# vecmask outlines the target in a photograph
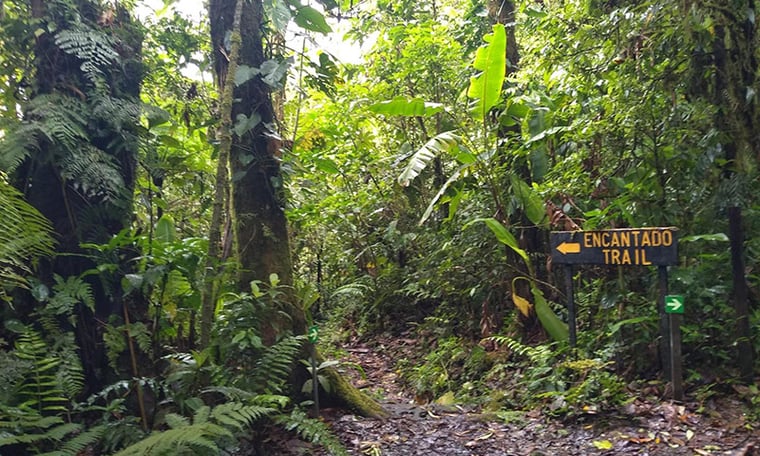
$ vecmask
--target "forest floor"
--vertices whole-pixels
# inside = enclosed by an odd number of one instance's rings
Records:
[[[354,375],[354,384],[378,399],[390,414],[387,420],[366,419],[344,410],[328,408],[321,411],[321,416],[347,448],[350,455],[365,456],[477,456],[654,455],[700,455],[760,456],[760,426],[747,420],[744,403],[730,397],[713,398],[702,403],[687,400],[681,403],[649,397],[638,399],[619,412],[577,417],[570,422],[547,417],[538,411],[516,411],[500,417],[480,411],[476,407],[461,405],[442,406],[434,403],[422,404],[402,382],[395,369],[395,360],[413,355],[415,340],[386,337],[377,339],[370,344],[355,343],[342,347],[342,364],[361,366],[365,376]],[[327,455],[321,448],[302,442],[293,436],[274,434],[264,446],[266,454],[286,456]],[[350,368],[348,376],[360,371]]]

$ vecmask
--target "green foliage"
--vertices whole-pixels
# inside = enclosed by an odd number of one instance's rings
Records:
[[[267,348],[256,363],[255,372],[248,387],[263,394],[275,394],[283,391],[293,368],[296,360],[300,354],[305,340],[305,336],[289,336],[284,338],[272,346]]]
[[[523,361],[514,361],[507,369],[520,368],[523,373],[515,380],[507,378],[509,370],[505,370],[505,365],[498,363],[491,370],[488,376],[490,381],[515,383],[512,387],[514,405],[526,408],[540,407],[545,413],[564,416],[574,416],[586,414],[594,414],[606,410],[614,410],[633,399],[628,393],[625,381],[609,369],[611,363],[598,357],[569,360],[562,360],[562,355],[548,345],[530,346],[521,343],[512,338],[503,336],[492,336],[487,339],[502,346]]]
[[[27,328],[20,334],[15,346],[14,356],[31,363],[31,369],[27,376],[22,382],[19,388],[17,398],[21,401],[19,406],[35,410],[40,414],[66,410],[65,405],[67,401],[63,390],[57,380],[57,372],[62,360],[50,355],[48,346],[39,333]],[[77,379],[73,379],[74,383],[81,387],[82,381],[81,377]]]
[[[158,455],[209,454],[220,454],[225,442],[230,442],[234,436],[234,432],[242,431],[261,418],[274,412],[273,409],[231,402],[213,407],[201,406],[195,412],[191,421],[180,415],[169,413],[164,418],[169,429],[155,432],[146,438],[118,452],[113,456],[119,456],[153,454]]]
[[[507,40],[505,26],[497,23],[493,28],[493,34],[486,35],[484,39],[487,44],[477,50],[473,66],[480,73],[470,79],[470,83],[467,93],[468,97],[475,100],[472,110],[475,118],[485,122],[489,111],[499,102],[502,92],[502,86],[506,72],[506,52]]]
[[[104,68],[119,61],[119,55],[115,49],[116,43],[114,39],[101,31],[80,26],[79,29],[60,30],[55,37],[55,43],[63,52],[75,56],[82,62],[80,68],[88,80],[96,86],[103,84]]]
[[[54,243],[50,235],[51,231],[50,223],[35,209],[24,201],[21,194],[7,183],[4,177],[0,174],[0,209],[4,215],[0,221],[0,298],[5,299],[9,288],[27,285],[24,275],[32,272],[30,266],[35,264],[37,257],[52,255]]]
[[[469,381],[476,381],[488,365],[483,348],[469,343],[458,337],[452,336],[438,339],[436,347],[427,354],[419,366],[412,366],[405,362],[401,363],[401,368],[405,378],[411,385],[419,397],[436,398],[448,391],[458,391],[461,385]]]
[[[287,430],[295,433],[307,441],[318,444],[335,456],[347,455],[348,453],[340,442],[330,430],[325,422],[315,419],[309,418],[303,410],[296,408],[288,415],[280,415],[274,420]]]
[[[27,408],[12,408],[0,406],[3,418],[0,418],[0,447],[20,444],[35,450],[35,454],[50,456],[74,456],[79,454],[82,450],[95,443],[101,438],[106,430],[104,426],[94,426],[86,430],[82,424],[65,422],[62,417],[52,416],[43,416]],[[50,448],[56,448],[52,451],[44,451]]]
[[[437,155],[452,151],[452,149],[456,149],[458,144],[459,138],[451,131],[441,133],[432,138],[413,154],[404,170],[398,177],[398,182],[403,186],[408,186],[430,162]]]

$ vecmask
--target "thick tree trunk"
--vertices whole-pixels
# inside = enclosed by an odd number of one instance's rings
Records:
[[[725,134],[726,140],[724,146],[726,162],[723,172],[723,179],[731,180],[741,173],[740,160],[741,147],[751,147],[754,117],[752,107],[745,102],[739,110],[726,98],[726,93],[734,95],[730,98],[743,100],[743,95],[746,85],[754,80],[757,64],[754,54],[750,51],[754,49],[754,36],[753,27],[747,28],[738,23],[732,23],[727,26],[716,26],[713,53],[715,71],[713,101],[720,108],[715,119],[715,126]],[[749,323],[750,310],[749,305],[749,291],[746,275],[744,259],[744,230],[742,224],[742,208],[733,202],[727,209],[733,289],[733,300],[735,316],[735,341],[737,349],[737,364],[742,380],[749,382],[753,380],[755,354],[753,349],[751,329]],[[747,43],[734,43],[729,50],[726,43],[746,34]],[[741,199],[738,194],[735,199]]]
[[[270,274],[276,274],[285,294],[280,300],[289,318],[278,317],[274,311],[268,316],[262,339],[272,344],[279,333],[305,334],[307,329],[305,314],[293,294],[292,264],[285,208],[284,184],[279,163],[281,142],[275,128],[276,120],[268,86],[258,75],[234,87],[234,102],[231,108],[231,119],[235,122],[245,119],[256,119],[246,131],[238,129],[231,138],[230,163],[232,187],[232,208],[237,252],[240,269],[238,283],[240,288],[249,289],[251,281],[256,280],[269,283]],[[211,0],[209,6],[213,53],[217,81],[225,81],[229,68],[233,66],[229,59],[232,51],[228,47],[233,26],[236,0]],[[238,64],[259,69],[266,60],[261,29],[263,6],[260,0],[243,2],[240,26],[241,47]],[[334,371],[328,373],[334,387],[335,400],[367,416],[383,416],[384,412],[375,402],[349,384]],[[300,368],[294,372],[293,385],[300,386],[307,377],[307,370]]]
[[[740,207],[730,207],[728,211],[729,234],[731,258],[731,266],[733,281],[733,296],[736,321],[735,326],[736,334],[737,362],[741,379],[746,382],[752,382],[754,370],[754,350],[751,338],[751,332],[749,320],[750,311],[749,306],[749,289],[745,274],[744,249],[744,231],[742,223],[742,212]]]
[[[90,256],[79,246],[83,243],[104,243],[130,224],[132,212],[132,197],[135,181],[138,145],[132,126],[125,123],[116,126],[111,119],[98,117],[93,103],[91,81],[84,75],[78,58],[61,50],[56,44],[52,33],[43,33],[37,39],[34,51],[36,70],[33,97],[53,94],[78,100],[88,110],[86,131],[90,144],[112,158],[124,188],[111,199],[83,190],[80,183],[62,173],[59,161],[62,156],[75,157],[79,150],[68,150],[63,146],[40,138],[37,150],[15,172],[15,181],[30,202],[52,222],[58,242],[57,255],[52,263],[41,265],[41,274],[52,283],[53,273],[64,277],[77,276],[97,266]],[[121,275],[109,277],[88,277],[96,302],[94,315],[85,307],[81,306],[76,332],[88,388],[94,390],[103,383],[107,360],[102,339],[102,326],[96,322],[105,322],[113,315],[122,315],[120,284]],[[126,11],[117,6],[105,32],[115,40],[120,61],[102,71],[111,99],[138,103],[142,72],[140,66],[141,35],[134,27]],[[64,30],[73,27],[63,8],[76,8],[81,21],[94,28],[100,27],[101,11],[93,2],[85,1],[48,11],[45,1],[33,0],[30,4],[31,16],[43,23],[56,22],[56,27],[40,25],[41,29]]]

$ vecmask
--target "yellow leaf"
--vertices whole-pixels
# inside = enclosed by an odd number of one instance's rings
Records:
[[[452,406],[456,404],[456,399],[454,393],[451,391],[449,391],[444,394],[435,400],[435,403],[440,405],[447,406]]]
[[[592,442],[594,446],[598,449],[603,450],[609,450],[613,448],[613,443],[608,440],[603,440],[599,441],[594,441]]]
[[[512,294],[512,300],[515,305],[521,313],[525,316],[529,316],[530,310],[532,306],[530,302],[513,291]]]

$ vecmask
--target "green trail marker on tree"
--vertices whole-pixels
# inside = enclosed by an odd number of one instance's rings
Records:
[[[683,314],[685,306],[684,305],[684,297],[680,295],[667,295],[665,298],[665,312],[673,314]]]
[[[318,340],[318,327],[317,325],[313,325],[308,328],[307,335],[308,341],[313,344],[317,342]]]

